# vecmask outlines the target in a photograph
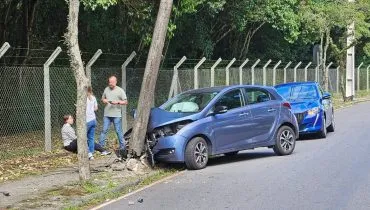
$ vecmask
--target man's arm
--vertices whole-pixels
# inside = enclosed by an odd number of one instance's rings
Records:
[[[102,96],[101,101],[102,99],[103,104],[108,104],[109,102],[106,98],[106,89],[105,89]]]
[[[126,94],[124,90],[122,88],[122,92],[121,99],[122,100],[118,101],[119,106],[120,105],[127,105],[128,103]]]

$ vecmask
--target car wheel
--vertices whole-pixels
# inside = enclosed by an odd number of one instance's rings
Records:
[[[294,133],[293,129],[288,126],[283,126],[281,127],[280,127],[275,138],[275,144],[273,147],[274,152],[278,155],[282,156],[284,155],[288,155],[292,153],[295,147],[296,137],[295,133]]]
[[[325,117],[323,115],[322,120],[322,126],[319,132],[318,133],[319,137],[322,138],[326,138],[327,134],[326,121]]]
[[[203,138],[199,137],[195,137],[187,144],[185,152],[185,163],[188,169],[195,170],[201,169],[206,167],[208,160],[208,147],[207,143]]]
[[[224,153],[225,156],[229,156],[228,157],[237,155],[239,151],[236,151],[232,152]]]
[[[330,125],[327,129],[328,132],[334,132],[335,130],[335,121],[334,112],[332,112],[332,119],[331,117],[332,121]]]

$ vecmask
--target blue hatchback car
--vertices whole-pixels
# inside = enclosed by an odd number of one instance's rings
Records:
[[[325,138],[328,131],[333,133],[335,129],[334,110],[330,93],[325,93],[317,82],[295,82],[291,83],[282,84],[275,86],[278,93],[284,98],[289,101],[292,107],[292,110],[296,117],[299,125],[299,130],[300,134],[306,134],[317,133],[321,138]]]
[[[279,95],[273,87],[251,86],[224,86],[191,90],[180,94],[157,108],[152,108],[148,126],[147,140],[156,161],[167,162],[185,162],[188,169],[201,169],[206,167],[209,156],[221,154],[230,155],[236,155],[238,151],[262,147],[268,147],[273,149],[277,155],[288,155],[292,153],[295,147],[295,142],[299,134],[297,121],[291,110],[290,104]],[[129,136],[130,130],[124,135]]]

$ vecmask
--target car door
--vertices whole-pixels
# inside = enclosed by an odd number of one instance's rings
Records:
[[[332,102],[330,98],[324,98],[324,92],[320,85],[318,85],[318,89],[319,91],[321,104],[326,115],[326,127],[327,127],[331,124],[332,120],[333,107]]]
[[[278,120],[280,109],[280,101],[275,100],[274,96],[264,89],[260,88],[244,88],[247,96],[247,106],[251,110],[253,128],[252,131],[253,139],[249,142],[255,143],[259,143],[270,140],[271,136],[274,135],[275,126]]]
[[[245,138],[245,134],[247,130],[248,125],[246,124],[251,115],[249,110],[246,108],[244,99],[242,94],[241,89],[235,89],[226,93],[219,98],[216,102],[213,107],[222,106],[227,106],[228,110],[226,113],[214,115],[212,117],[212,122],[211,126],[213,135],[212,135],[215,140],[216,144],[216,153],[219,153],[236,150],[239,148]]]

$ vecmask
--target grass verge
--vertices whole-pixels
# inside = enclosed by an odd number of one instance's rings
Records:
[[[29,199],[13,206],[14,209],[24,209],[35,208],[42,209],[44,208],[72,210],[77,210],[88,209],[104,202],[114,199],[160,180],[176,173],[182,169],[157,168],[149,171],[142,175],[138,175],[128,170],[116,172],[117,171],[94,174],[90,181],[83,183],[76,183],[66,186],[59,186],[41,194],[31,199]]]

